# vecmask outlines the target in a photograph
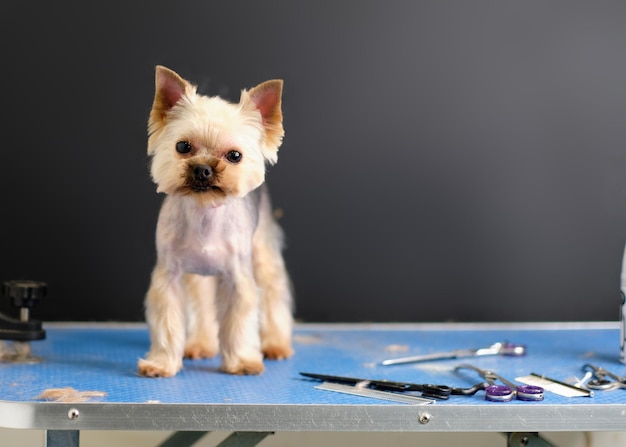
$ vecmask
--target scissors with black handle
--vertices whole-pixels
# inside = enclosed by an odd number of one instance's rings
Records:
[[[477,392],[485,389],[490,384],[486,382],[481,382],[471,387],[465,388],[452,387],[445,385],[423,384],[418,384],[407,382],[400,382],[385,380],[377,380],[340,376],[312,373],[304,372],[300,372],[300,375],[317,380],[358,385],[382,391],[399,392],[406,392],[410,391],[421,392],[423,397],[447,400],[452,395],[473,395]]]

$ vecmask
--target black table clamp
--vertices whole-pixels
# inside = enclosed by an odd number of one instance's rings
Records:
[[[26,280],[13,280],[4,282],[2,288],[2,295],[11,299],[12,306],[20,308],[19,319],[13,318],[0,312],[0,340],[8,340],[20,342],[25,342],[45,339],[46,333],[42,326],[41,321],[29,319],[29,315],[30,309],[36,305],[47,293],[47,286],[45,282]]]

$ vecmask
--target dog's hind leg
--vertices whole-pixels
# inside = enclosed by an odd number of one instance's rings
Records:
[[[282,254],[283,236],[282,231],[270,213],[269,198],[263,197],[261,205],[261,211],[259,223],[254,239],[253,260],[255,279],[261,291],[261,309],[260,326],[261,348],[265,357],[269,359],[282,359],[290,357],[294,353],[291,341],[293,322],[293,302],[291,285]]]
[[[187,333],[187,339],[184,350],[184,357],[193,359],[208,358],[215,356],[218,351],[218,324],[216,319],[215,298],[217,283],[216,276],[201,276],[193,274],[186,274],[183,279],[187,295],[186,303]]]

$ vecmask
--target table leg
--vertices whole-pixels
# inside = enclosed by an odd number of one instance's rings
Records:
[[[553,444],[543,438],[537,433],[507,433],[507,447],[554,447]]]
[[[217,447],[253,447],[260,443],[264,438],[273,433],[271,432],[234,432],[221,442]]]
[[[79,430],[46,430],[46,447],[79,447]]]

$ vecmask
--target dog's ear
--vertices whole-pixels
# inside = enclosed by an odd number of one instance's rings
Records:
[[[156,130],[162,123],[167,113],[181,98],[186,93],[194,93],[194,88],[189,82],[185,80],[172,70],[163,66],[157,65],[155,71],[155,94],[152,109],[150,116],[150,126],[152,130]]]
[[[283,80],[270,80],[260,84],[246,92],[242,92],[241,102],[250,101],[261,114],[263,125],[265,129],[266,139],[265,143],[268,150],[263,152],[265,157],[272,164],[276,162],[278,149],[282,142],[284,131],[282,124],[282,107],[281,109]]]

